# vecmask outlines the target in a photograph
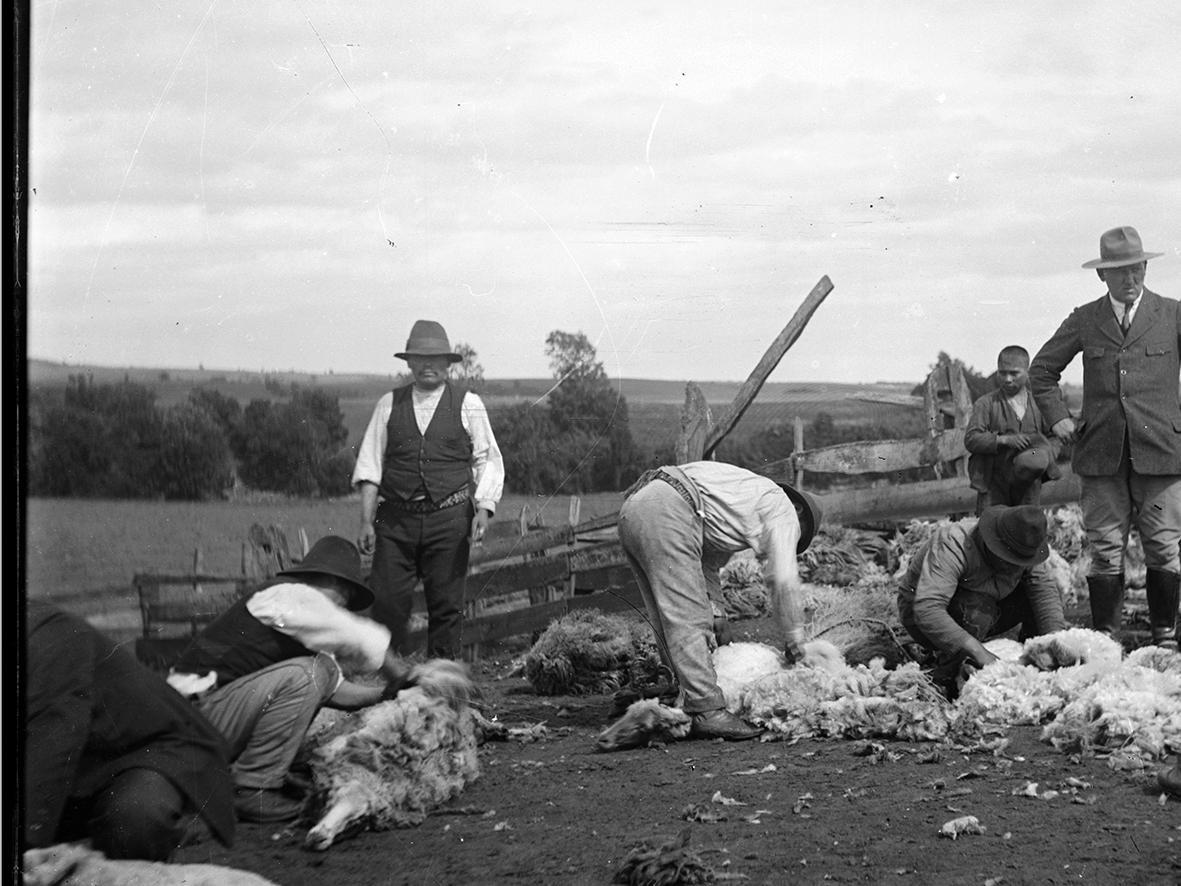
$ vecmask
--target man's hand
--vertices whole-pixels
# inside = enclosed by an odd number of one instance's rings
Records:
[[[365,555],[369,555],[373,553],[375,546],[375,540],[376,534],[375,529],[372,523],[366,523],[361,528],[358,537],[358,547],[361,553]]]
[[[802,629],[797,629],[789,633],[785,642],[784,651],[786,661],[788,665],[793,665],[803,660],[804,656],[804,633]]]
[[[1030,435],[1022,433],[1010,433],[997,436],[997,444],[1002,447],[1022,451],[1029,447],[1031,443]]]
[[[1067,417],[1060,420],[1053,425],[1050,432],[1058,439],[1064,442],[1070,442],[1074,440],[1076,436],[1076,426],[1074,421],[1071,417]]]
[[[470,541],[472,545],[479,545],[481,544],[492,516],[491,512],[485,509],[481,508],[476,510],[475,515],[472,520],[470,535]]]

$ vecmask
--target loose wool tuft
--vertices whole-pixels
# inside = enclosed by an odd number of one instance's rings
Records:
[[[1119,666],[1123,656],[1123,650],[1119,642],[1104,633],[1082,628],[1071,628],[1026,640],[1021,659],[1022,663],[1034,665],[1042,670],[1053,670],[1058,668],[1085,664],[1103,668],[1114,668]]]
[[[364,828],[375,830],[419,825],[431,809],[453,798],[479,776],[474,720],[464,700],[454,695],[438,697],[416,687],[400,692],[397,697],[343,717],[309,739],[308,756],[322,814],[305,838],[306,847],[325,851],[341,834]]]

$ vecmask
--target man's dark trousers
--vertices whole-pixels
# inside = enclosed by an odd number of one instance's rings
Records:
[[[469,555],[469,533],[475,505],[469,500],[463,504],[422,514],[403,512],[387,502],[379,504],[375,521],[376,540],[370,584],[376,596],[371,616],[391,629],[391,647],[398,653],[406,653],[408,625],[417,579],[422,578],[427,603],[429,623],[426,650],[428,657],[459,659],[465,584]]]

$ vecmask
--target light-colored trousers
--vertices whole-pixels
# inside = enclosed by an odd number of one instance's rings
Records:
[[[203,696],[198,703],[201,711],[221,733],[228,743],[232,774],[236,786],[252,788],[280,788],[317,711],[335,691],[340,677],[339,667],[331,656],[318,652],[314,657],[307,656],[289,659],[244,676]]]
[[[625,499],[619,514],[619,537],[630,566],[635,575],[661,652],[680,683],[682,709],[689,714],[724,708],[726,700],[717,684],[711,653],[716,643],[713,627],[713,612],[703,568],[703,532],[701,519],[670,484],[655,479]]]
[[[1111,575],[1124,573],[1124,558],[1131,525],[1135,521],[1144,549],[1147,568],[1180,573],[1179,544],[1181,540],[1181,475],[1148,476],[1131,471],[1126,454],[1118,472],[1110,476],[1081,476],[1081,503],[1086,531],[1092,550],[1091,575]]]

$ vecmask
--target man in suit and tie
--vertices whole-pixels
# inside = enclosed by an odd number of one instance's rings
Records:
[[[1181,580],[1181,407],[1178,388],[1181,369],[1181,303],[1143,288],[1147,261],[1162,254],[1144,252],[1137,230],[1126,226],[1104,232],[1100,239],[1100,258],[1083,263],[1083,268],[1094,268],[1108,291],[1097,300],[1076,308],[1035,356],[1029,371],[1032,392],[1055,437],[1074,444],[1072,467],[1081,478],[1084,521],[1093,556],[1088,582],[1093,628],[1115,635],[1119,632],[1124,598],[1124,556],[1131,524],[1136,523],[1143,544],[1147,569],[1147,596],[1153,643],[1177,650],[1177,621]],[[1061,372],[1081,352],[1083,356],[1083,404],[1078,422],[1070,416],[1059,383]]]

